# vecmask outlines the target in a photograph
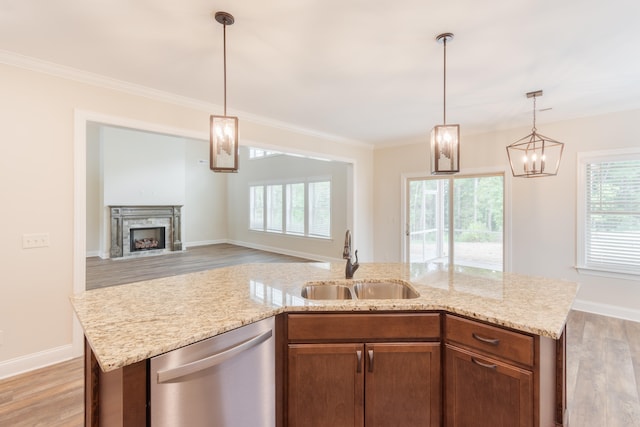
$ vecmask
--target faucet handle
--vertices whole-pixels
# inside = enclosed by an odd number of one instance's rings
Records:
[[[349,248],[345,246],[343,253],[343,259],[350,259],[351,257],[350,250]]]
[[[351,257],[351,235],[350,230],[347,230],[345,234],[345,240],[343,254],[343,259],[350,259]]]

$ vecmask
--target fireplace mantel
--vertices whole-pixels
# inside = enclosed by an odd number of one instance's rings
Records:
[[[181,209],[182,205],[165,205],[163,206],[109,206],[110,211],[111,239],[110,258],[116,258],[125,257],[134,255],[129,246],[130,236],[131,229],[153,226],[164,227],[166,240],[165,249],[150,251],[143,254],[159,253],[170,251],[182,251],[181,230]]]

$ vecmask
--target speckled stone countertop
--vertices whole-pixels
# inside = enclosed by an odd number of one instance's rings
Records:
[[[110,371],[283,312],[328,311],[438,310],[442,310],[555,339],[560,337],[578,288],[576,283],[462,267],[449,267],[436,264],[388,264],[380,263],[362,264],[352,280],[381,279],[399,279],[407,281],[420,294],[419,298],[402,300],[308,300],[301,297],[301,290],[306,281],[344,281],[344,263],[272,263],[268,264],[247,264],[87,291],[71,297],[71,301],[85,334],[103,371]]]

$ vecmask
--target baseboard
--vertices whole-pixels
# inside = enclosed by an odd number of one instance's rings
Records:
[[[72,344],[66,345],[19,357],[0,362],[0,380],[10,377],[71,359],[74,357]]]
[[[99,257],[100,255],[100,251],[98,250],[96,251],[88,251],[86,252],[86,256],[87,258],[92,257]]]
[[[315,254],[295,251],[290,250],[277,247],[274,247],[246,242],[231,240],[229,240],[228,243],[239,246],[260,250],[291,256],[296,257],[307,259],[315,261],[326,262],[339,262],[343,260],[339,258],[327,257]]]
[[[203,246],[217,244],[228,243],[230,242],[226,239],[218,239],[214,240],[195,241],[191,242],[183,242],[183,248],[185,248]]]
[[[640,310],[633,309],[617,306],[583,300],[575,300],[572,308],[575,310],[588,312],[632,321],[640,322]]]

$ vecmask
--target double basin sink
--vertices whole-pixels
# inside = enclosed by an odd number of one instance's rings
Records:
[[[367,299],[410,299],[419,297],[419,294],[406,282],[402,280],[378,280],[370,279],[368,280],[321,281],[308,282],[303,286],[301,294],[303,298],[315,300],[344,300]]]

